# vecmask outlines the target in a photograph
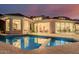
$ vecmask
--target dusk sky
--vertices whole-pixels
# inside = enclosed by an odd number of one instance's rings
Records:
[[[40,15],[53,16],[51,17],[58,16],[67,16],[67,17],[79,19],[79,5],[62,5],[64,4],[59,5],[55,5],[51,4],[52,5],[46,4],[48,5],[44,4],[43,5],[41,4],[35,4],[37,5],[33,4],[29,5],[27,4],[23,5],[25,4],[21,5],[23,4],[17,5],[6,5],[2,4],[4,5],[0,5],[0,13],[4,14],[7,13],[21,13],[27,16],[35,16]]]

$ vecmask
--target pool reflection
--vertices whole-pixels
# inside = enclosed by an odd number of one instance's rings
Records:
[[[0,40],[7,43],[8,44],[10,44],[18,48],[20,48],[26,50],[30,50],[38,48],[44,48],[50,46],[55,46],[67,44],[75,42],[77,42],[77,41],[73,39],[65,38],[53,37],[55,38],[49,37],[50,38],[46,37],[34,36],[0,36]]]

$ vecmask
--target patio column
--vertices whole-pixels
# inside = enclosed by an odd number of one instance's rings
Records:
[[[23,20],[21,18],[21,32],[23,35]]]
[[[10,19],[10,33],[12,33],[12,26],[13,22],[12,24],[13,19]]]

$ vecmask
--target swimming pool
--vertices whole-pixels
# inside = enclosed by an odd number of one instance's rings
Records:
[[[54,37],[48,37],[38,36],[26,35],[24,36],[0,36],[0,41],[2,41],[8,44],[10,44],[18,48],[20,48],[26,50],[30,50],[38,48],[42,46],[45,47],[51,46],[55,46],[67,44],[75,42],[78,42],[76,40],[68,38]]]

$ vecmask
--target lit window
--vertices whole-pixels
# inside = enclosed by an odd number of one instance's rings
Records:
[[[39,17],[39,20],[42,20],[42,17]]]
[[[60,26],[60,22],[56,22],[55,25],[55,31],[56,33],[60,33],[61,31],[60,32],[61,27]]]
[[[65,32],[65,28],[64,30],[65,24],[63,23],[61,23],[61,32]]]
[[[70,32],[74,32],[74,24],[72,23],[70,23]]]
[[[70,23],[65,23],[65,28],[66,32],[70,32]]]
[[[21,20],[13,20],[13,28],[12,26],[13,30],[21,30]]]
[[[10,29],[10,20],[6,20],[6,31],[9,31]]]
[[[77,34],[78,32],[79,34],[79,24],[76,24],[76,30],[75,28]]]

